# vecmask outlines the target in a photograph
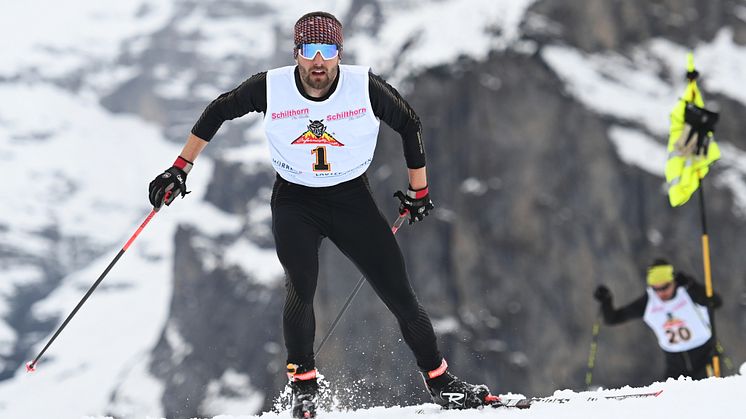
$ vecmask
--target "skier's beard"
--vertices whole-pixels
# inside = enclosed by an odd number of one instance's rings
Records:
[[[330,68],[326,68],[323,66],[314,66],[307,70],[302,66],[298,65],[300,76],[305,85],[317,90],[325,90],[329,88],[336,77],[338,73],[338,66],[335,65]],[[314,73],[314,71],[320,72],[323,71],[323,74],[319,73]]]

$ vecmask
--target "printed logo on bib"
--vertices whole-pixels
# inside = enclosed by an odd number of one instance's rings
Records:
[[[309,113],[309,109],[307,107],[302,109],[291,109],[285,110],[278,112],[272,112],[271,116],[272,120],[283,119],[288,118],[299,119],[302,117],[307,117]]]
[[[330,121],[345,119],[350,119],[350,120],[359,118],[367,115],[367,108],[364,107],[356,109],[351,109],[333,114],[327,115],[326,119]]]
[[[310,120],[310,124],[306,127],[309,128],[295,140],[290,144],[318,144],[334,146],[345,146],[328,133],[326,131],[326,126],[321,122],[325,121],[322,119],[320,120]]]
[[[687,301],[681,301],[678,302],[675,306],[667,310],[669,310],[676,311],[681,309],[687,305]],[[658,304],[660,305],[657,305],[653,306],[652,311],[653,313],[660,312],[668,309],[663,305]]]
[[[692,335],[691,331],[683,320],[675,317],[670,313],[667,313],[667,319],[663,326],[666,336],[670,344],[675,344],[685,342],[691,339]]]
[[[284,161],[274,158],[272,158],[272,162],[275,167],[283,171],[292,173],[297,174],[301,173],[301,172],[295,169],[289,164]]]

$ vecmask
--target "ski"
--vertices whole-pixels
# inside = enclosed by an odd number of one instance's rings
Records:
[[[658,391],[622,394],[616,395],[590,395],[584,396],[580,395],[568,397],[558,397],[554,396],[526,398],[511,396],[497,396],[489,395],[486,400],[486,406],[498,409],[502,408],[521,409],[527,409],[536,404],[563,404],[574,401],[622,400],[627,399],[656,397],[662,394],[663,390]],[[448,410],[438,406],[433,406],[432,408],[428,407],[422,407],[416,410],[416,414],[432,414],[444,410]]]
[[[601,396],[597,396],[591,395],[587,396],[565,397],[557,397],[553,396],[545,397],[523,398],[500,397],[500,401],[491,405],[492,407],[499,408],[503,407],[512,408],[525,409],[530,407],[534,404],[562,404],[578,400],[587,401],[610,400],[620,400],[636,398],[656,397],[662,394],[663,390],[653,392],[633,393],[628,394]]]

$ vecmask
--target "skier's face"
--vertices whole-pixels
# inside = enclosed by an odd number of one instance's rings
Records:
[[[664,301],[669,300],[673,298],[675,287],[673,281],[668,282],[660,285],[661,286],[657,286],[651,287],[656,293],[659,298]]]
[[[320,97],[327,93],[332,83],[337,76],[340,59],[339,55],[327,60],[322,57],[321,53],[316,53],[313,59],[307,59],[298,53],[297,60],[301,79],[307,94],[316,97]]]

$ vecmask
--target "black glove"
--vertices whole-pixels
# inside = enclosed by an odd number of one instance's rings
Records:
[[[170,205],[173,200],[179,195],[183,197],[190,192],[185,189],[187,189],[186,182],[187,175],[194,164],[179,156],[171,167],[155,178],[149,185],[149,199],[155,210],[159,210],[163,204]]]
[[[604,285],[599,285],[593,293],[593,297],[602,304],[610,302],[612,299],[612,295],[610,290]]]
[[[409,214],[409,225],[417,221],[422,221],[424,217],[428,215],[430,210],[434,210],[434,205],[430,199],[428,189],[427,187],[417,190],[413,190],[410,185],[406,193],[406,194],[401,191],[394,192],[394,197],[400,199],[399,214],[402,215],[408,212]]]

